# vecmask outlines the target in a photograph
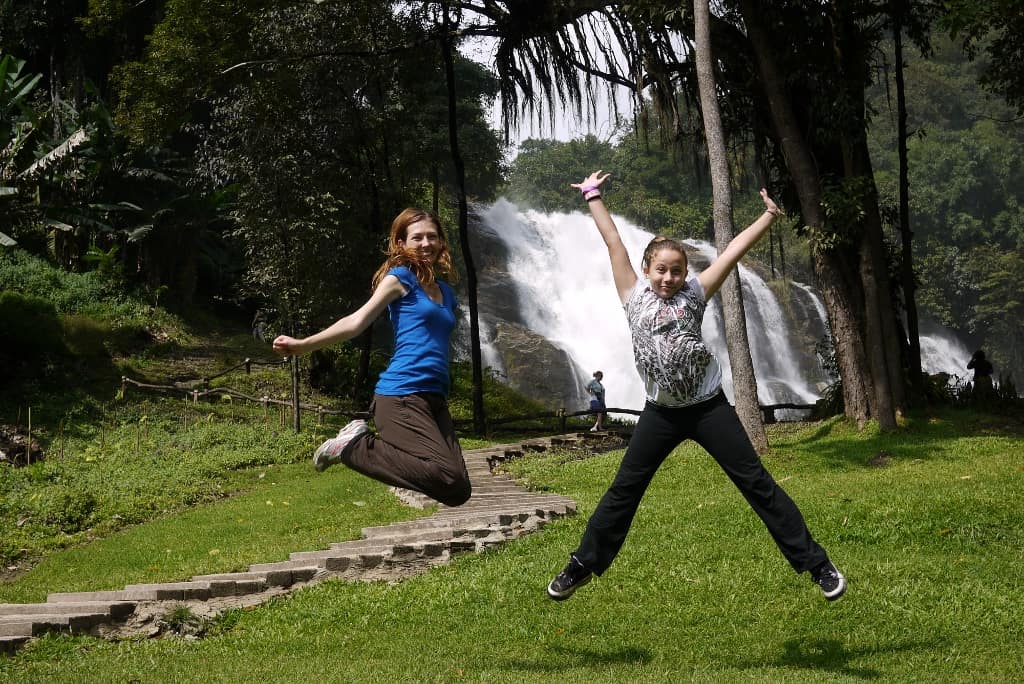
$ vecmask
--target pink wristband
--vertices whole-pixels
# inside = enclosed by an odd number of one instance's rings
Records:
[[[589,186],[584,186],[580,188],[582,194],[586,195],[588,192],[599,189],[599,187],[595,185],[587,185]]]

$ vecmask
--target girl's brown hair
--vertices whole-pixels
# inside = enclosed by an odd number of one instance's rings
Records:
[[[453,267],[446,237],[439,217],[431,211],[417,208],[406,208],[393,221],[390,229],[387,247],[385,251],[386,259],[373,276],[371,287],[375,289],[390,269],[400,266],[405,266],[413,272],[421,284],[425,286],[433,283],[440,274],[449,282],[457,282],[457,274]],[[405,249],[398,243],[406,241],[408,227],[422,220],[428,220],[434,225],[438,233],[440,249],[436,262],[432,264],[424,260],[414,251]]]
[[[678,252],[683,255],[684,261],[684,267],[687,263],[688,259],[682,243],[672,238],[661,236],[655,236],[648,244],[644,251],[642,258],[642,269],[647,269],[654,254],[664,249],[670,249]]]

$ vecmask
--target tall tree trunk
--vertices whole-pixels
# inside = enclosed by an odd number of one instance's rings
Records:
[[[901,284],[908,342],[907,369],[910,385],[919,394],[923,387],[918,313],[916,305],[916,288],[913,263],[913,232],[910,227],[909,212],[909,196],[907,115],[902,40],[902,7],[894,9],[893,22],[896,97],[897,101],[897,136],[899,167],[899,222],[901,238]]]
[[[857,125],[846,129],[850,133],[840,134],[843,164],[843,175],[861,207],[863,219],[860,223],[860,272],[864,298],[863,319],[865,324],[864,335],[871,370],[872,416],[877,419],[881,430],[888,431],[897,428],[896,413],[902,412],[905,395],[903,388],[901,348],[889,276],[887,252],[885,245],[877,192],[865,133],[867,125],[863,83],[867,82],[867,59],[858,57],[859,47],[855,38],[847,35],[852,24],[836,19],[833,24],[837,27],[835,39],[838,72],[851,103],[855,105],[853,116]]]
[[[477,297],[477,280],[468,231],[468,206],[465,185],[465,169],[459,146],[455,87],[453,34],[448,5],[443,8],[443,27],[442,48],[447,85],[448,103],[449,134],[452,157],[458,189],[458,207],[460,243],[467,272],[467,287],[470,316],[470,340],[473,383],[472,396],[474,433],[481,435],[485,432],[486,421],[483,393],[482,356],[480,343],[479,316]]]
[[[812,238],[811,248],[817,283],[825,304],[842,385],[845,415],[863,426],[870,417],[870,402],[867,381],[870,375],[857,312],[861,310],[854,301],[860,292],[859,276],[848,271],[838,253],[826,250]],[[819,229],[825,226],[821,184],[814,158],[789,102],[784,79],[777,66],[767,30],[762,21],[756,0],[740,0],[741,10],[779,143],[798,195],[802,216],[806,224]]]
[[[880,403],[878,417],[882,429],[896,428],[896,416],[906,414],[906,390],[904,376],[902,335],[898,322],[898,315],[894,300],[877,192],[866,139],[862,137],[856,144],[856,172],[866,179],[867,194],[864,199],[865,223],[865,242],[870,250],[867,255],[871,260],[875,284],[874,297],[866,297],[865,319],[877,320],[885,366],[876,370],[885,371],[884,375],[875,374],[876,393],[884,390],[893,415],[885,414],[885,403]],[[868,287],[865,281],[865,292],[867,296]]]
[[[696,62],[702,112],[712,180],[715,242],[720,254],[734,237],[731,197],[731,183],[718,102],[710,37],[708,0],[694,0]],[[732,269],[721,290],[726,339],[733,379],[735,405],[739,418],[758,453],[765,453],[769,447],[758,403],[756,381],[749,347],[740,280],[738,269]]]

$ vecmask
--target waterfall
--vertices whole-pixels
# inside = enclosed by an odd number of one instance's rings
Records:
[[[571,374],[582,387],[594,371],[603,371],[609,407],[641,409],[645,401],[643,386],[635,369],[629,332],[612,278],[606,248],[589,215],[577,212],[549,214],[520,208],[502,198],[492,205],[478,207],[474,241],[482,254],[500,254],[504,261],[500,277],[508,280],[488,291],[509,294],[480,299],[483,356],[488,366],[503,371],[500,355],[489,345],[494,325],[485,321],[508,316],[508,312],[494,313],[514,305],[518,322],[565,352],[574,367]],[[739,267],[750,344],[760,404],[815,402],[830,381],[814,348],[827,329],[825,307],[811,286],[791,281],[780,289],[789,292],[786,301],[780,301],[774,290],[751,268],[743,264]],[[955,336],[947,331],[941,345],[921,337],[926,371],[963,375],[965,362],[962,342],[953,352]],[[711,299],[703,324],[704,339],[723,366],[723,387],[729,399],[733,399],[732,379],[723,332],[720,296]],[[614,219],[634,267],[639,269],[643,251],[653,235],[618,215]],[[718,253],[707,241],[686,240],[691,249],[688,278],[696,275],[701,267]],[[570,410],[583,410],[579,388],[567,388],[567,402],[581,401],[579,406],[565,406]]]
[[[973,352],[951,331],[934,324],[922,326],[922,331],[926,326],[929,330],[927,334],[922,332],[920,337],[922,364],[922,370],[929,374],[947,373],[950,377],[951,383],[955,383],[956,379],[968,379],[973,378],[973,372],[965,367],[970,360]]]

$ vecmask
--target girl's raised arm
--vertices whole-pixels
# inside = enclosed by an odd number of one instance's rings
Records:
[[[602,170],[598,170],[579,183],[574,183],[570,185],[582,191],[587,200],[589,209],[608,250],[615,286],[621,300],[624,304],[638,278],[629,258],[628,253],[623,243],[612,218],[601,198],[600,187],[612,174],[602,174]]]
[[[766,190],[762,188],[760,192],[761,197],[765,204],[766,210],[757,220],[732,239],[728,245],[710,265],[697,276],[704,290],[706,300],[710,299],[720,288],[729,274],[739,261],[763,235],[772,223],[775,217],[783,214],[776,204],[768,195]]]

